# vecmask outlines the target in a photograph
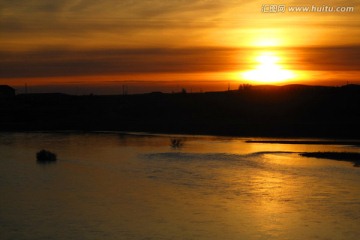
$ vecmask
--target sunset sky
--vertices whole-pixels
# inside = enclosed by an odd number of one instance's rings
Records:
[[[234,90],[241,83],[262,84],[283,84],[296,83],[326,85],[342,85],[348,82],[360,84],[360,0],[286,0],[271,1],[271,4],[285,4],[286,12],[270,13],[261,12],[269,1],[259,0],[107,0],[98,1],[88,0],[0,0],[0,84],[7,84],[16,88],[19,93],[23,92],[25,83],[33,92],[55,91],[81,94],[88,93],[121,93],[122,86],[126,85],[130,93],[153,91],[177,91],[183,87],[193,91],[224,90],[230,85]],[[354,7],[352,12],[290,12],[288,8],[294,6],[339,7]]]

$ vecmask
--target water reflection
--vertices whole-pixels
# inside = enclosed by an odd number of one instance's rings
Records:
[[[304,158],[293,152],[312,151],[359,151],[359,148],[347,146],[323,146],[245,143],[249,139],[200,136],[172,136],[168,135],[142,136],[114,133],[80,134],[18,133],[14,134],[2,134],[0,138],[0,230],[2,239],[46,239],[49,235],[53,239],[245,239],[253,240],[264,239],[357,239],[359,234],[360,214],[360,190],[358,186],[360,179],[360,171],[347,163],[320,159]],[[50,149],[62,157],[54,168],[39,168],[34,162],[34,154],[41,147]],[[169,144],[172,138],[185,139],[186,144],[174,151]]]

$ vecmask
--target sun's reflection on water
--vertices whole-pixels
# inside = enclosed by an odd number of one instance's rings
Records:
[[[25,239],[29,234],[37,238],[51,235],[54,239],[77,238],[92,239],[107,236],[111,239],[144,239],[148,238],[161,239],[247,239],[252,240],[275,239],[289,239],[294,240],[328,238],[357,240],[359,232],[360,206],[359,171],[348,164],[335,161],[303,158],[295,152],[309,150],[349,150],[348,146],[334,146],[246,143],[250,139],[217,137],[183,136],[185,143],[182,148],[173,149],[170,145],[172,135],[144,136],[109,134],[64,134],[26,134],[4,135],[0,140],[0,177],[0,190],[7,193],[0,200],[1,219],[7,219],[8,225],[0,225],[1,232],[7,237],[15,236],[19,239]],[[51,148],[59,157],[59,162],[51,168],[40,168],[31,157],[40,145]],[[14,233],[9,226],[25,226],[21,232]]]

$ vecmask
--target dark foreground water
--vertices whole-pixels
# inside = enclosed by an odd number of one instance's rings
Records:
[[[67,134],[63,133],[0,133],[0,240],[38,239],[175,239],[245,239],[280,239],[284,240],[325,239],[360,239],[360,168],[353,167],[352,163],[301,157],[295,152],[312,151],[343,151],[360,152],[358,147],[335,145],[297,145],[245,143],[246,139],[213,137],[181,136],[183,147],[175,148],[170,147],[170,139],[175,136],[127,135],[112,133]],[[43,148],[56,152],[59,159],[55,164],[38,164],[35,159],[35,153]]]

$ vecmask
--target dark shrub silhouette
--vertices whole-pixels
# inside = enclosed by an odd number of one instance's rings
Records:
[[[243,84],[239,85],[239,89],[238,87],[239,91],[251,90],[252,86],[251,84]]]
[[[170,143],[172,144],[170,144],[172,148],[179,148],[183,146],[183,140],[178,138],[172,138],[171,140],[170,138]]]

